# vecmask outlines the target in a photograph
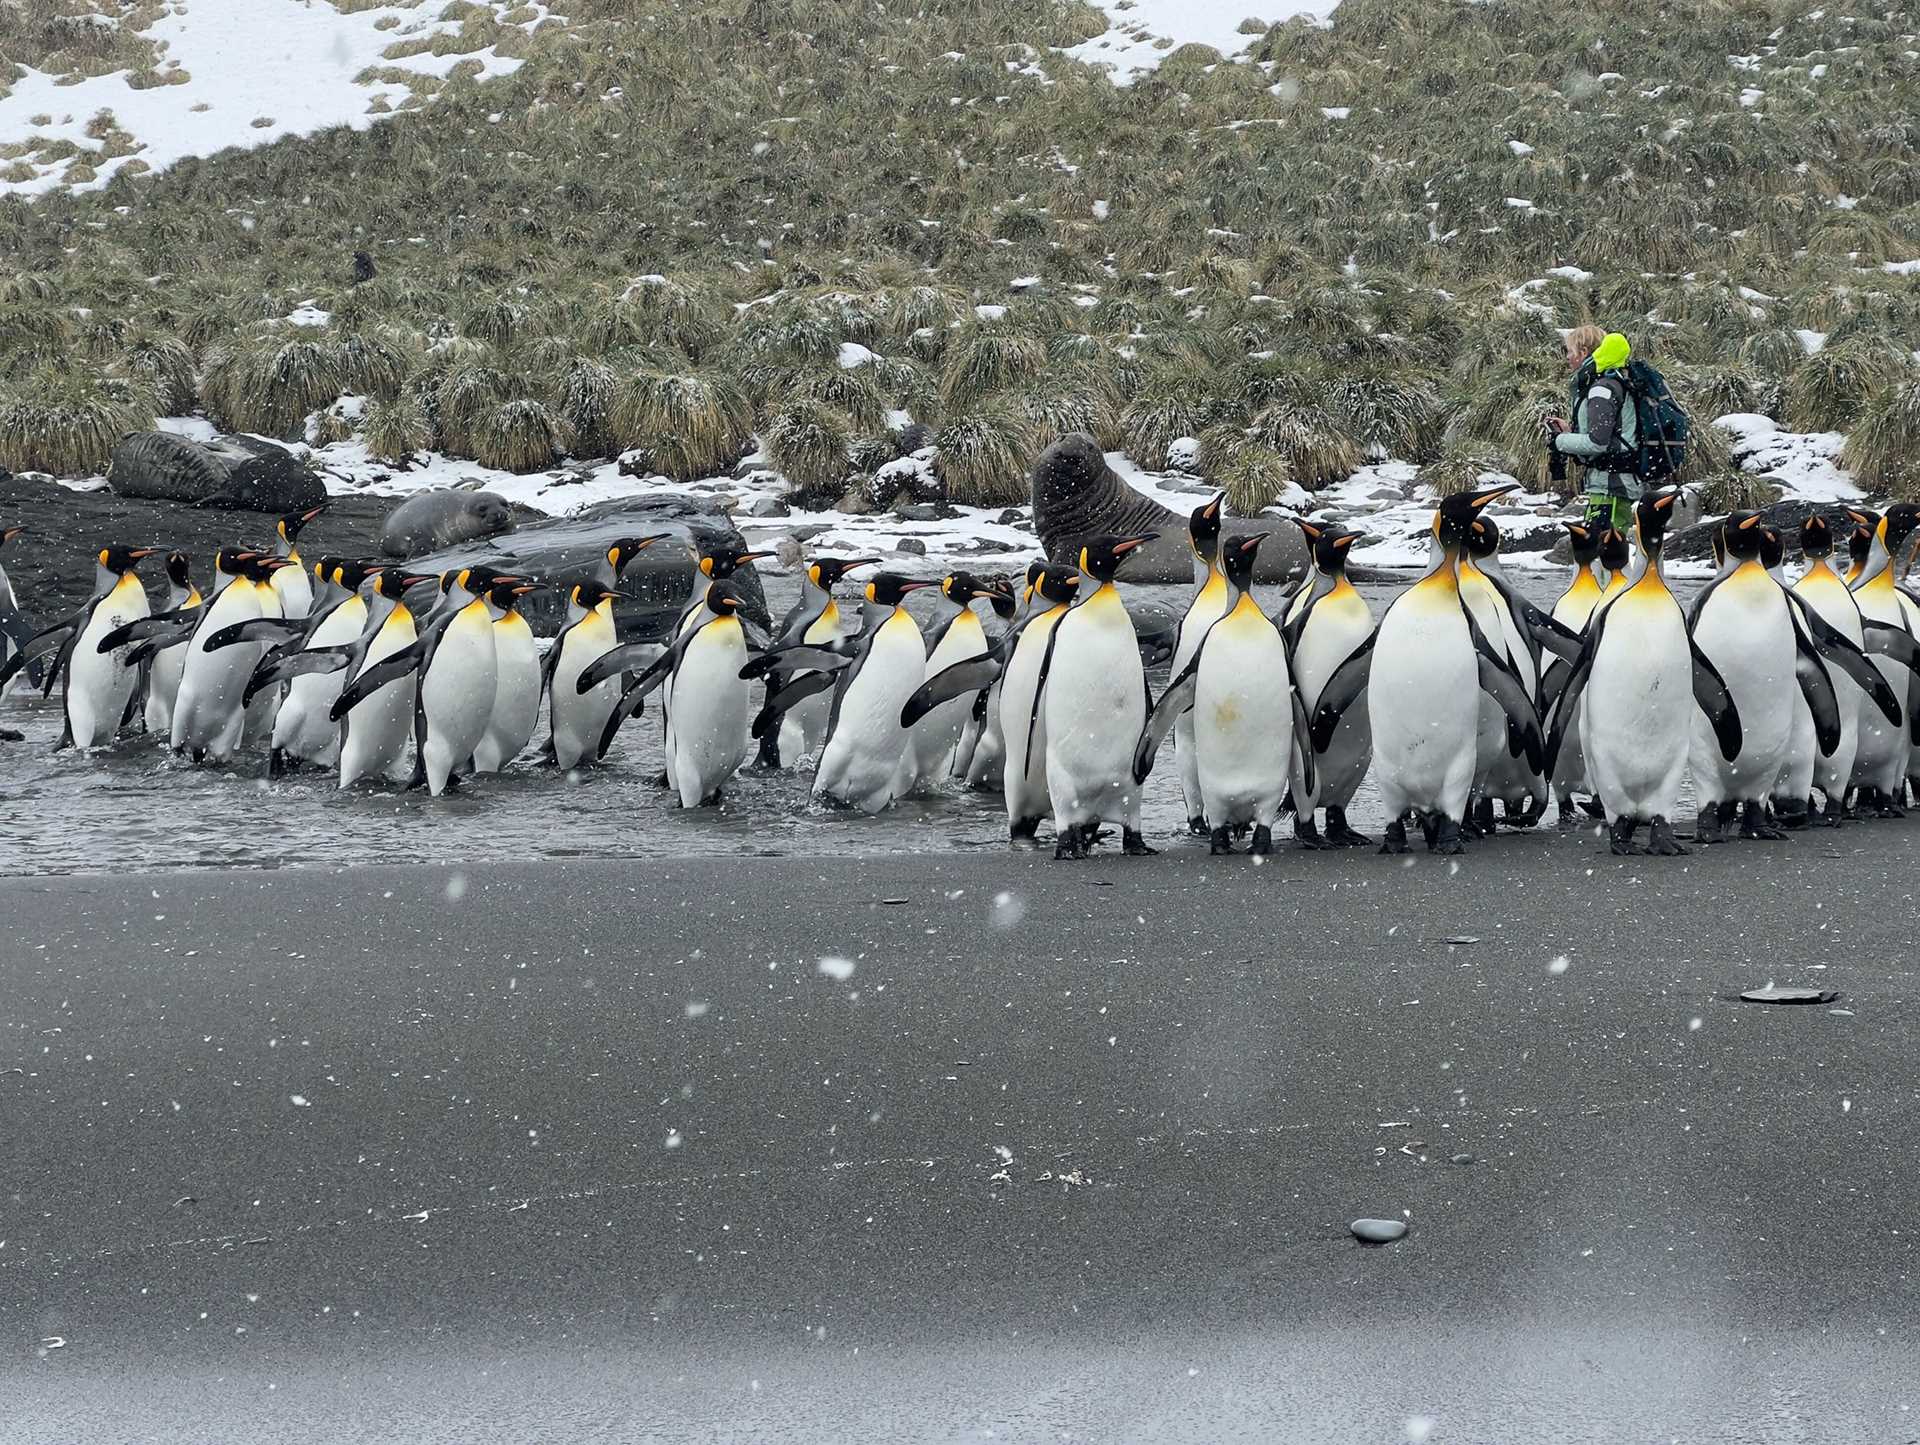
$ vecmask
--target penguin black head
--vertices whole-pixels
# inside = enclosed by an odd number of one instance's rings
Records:
[[[977,597],[1000,601],[1011,601],[1011,594],[1003,584],[986,585],[967,572],[957,571],[945,576],[940,585],[942,593],[947,599],[964,608]]]
[[[329,574],[332,581],[350,592],[357,592],[365,582],[383,568],[379,565],[353,559],[329,559],[332,563]]]
[[[1920,505],[1908,502],[1898,502],[1889,507],[1881,520],[1880,538],[1889,553],[1897,555],[1920,524]]]
[[[1089,539],[1082,545],[1079,556],[1079,566],[1081,571],[1103,583],[1111,582],[1120,566],[1128,555],[1144,544],[1158,538],[1158,532],[1123,536],[1102,536]]]
[[[1631,555],[1629,538],[1625,533],[1615,528],[1609,527],[1599,534],[1598,558],[1602,567],[1612,573],[1623,572],[1629,564]]]
[[[1043,564],[1034,585],[1036,596],[1052,606],[1070,603],[1074,598],[1082,581],[1078,569],[1068,566]]]
[[[16,525],[0,529],[0,548],[28,530],[25,526]]]
[[[707,608],[714,616],[723,618],[735,616],[739,611],[740,600],[730,583],[718,582],[709,588],[705,603]]]
[[[900,606],[911,592],[934,586],[932,582],[905,579],[897,574],[883,572],[874,574],[865,587],[865,597],[868,602],[885,606]]]
[[[1477,559],[1496,555],[1499,548],[1500,534],[1497,524],[1488,516],[1475,517],[1468,530],[1467,549],[1470,555]]]
[[[1870,556],[1874,533],[1870,526],[1857,526],[1849,538],[1849,558],[1854,567],[1863,567]]]
[[[1587,566],[1600,557],[1602,530],[1583,523],[1569,522],[1564,524],[1569,537],[1573,561],[1578,566]]]
[[[1740,562],[1757,559],[1761,555],[1763,530],[1760,514],[1754,510],[1731,513],[1726,520],[1725,531],[1727,553],[1730,558]]]
[[[1310,550],[1314,549],[1323,536],[1329,529],[1328,525],[1303,516],[1293,518],[1295,525],[1299,527]]]
[[[605,554],[607,562],[612,569],[616,578],[622,576],[626,567],[643,551],[656,542],[667,539],[671,533],[657,533],[636,537],[618,539],[609,546]]]
[[[1203,561],[1212,561],[1218,549],[1225,492],[1219,492],[1191,513],[1189,521],[1189,534],[1194,553]]]
[[[594,580],[586,580],[575,583],[572,589],[571,600],[575,605],[587,610],[592,610],[602,602],[617,595],[614,589]]]
[[[1661,491],[1647,493],[1640,498],[1635,509],[1635,528],[1643,550],[1651,555],[1658,552],[1663,543],[1666,527],[1671,517],[1673,508],[1681,494],[1679,489],[1672,488]],[[1625,565],[1624,558],[1620,567],[1612,570],[1622,570]]]
[[[529,579],[510,574],[496,573],[486,584],[482,594],[489,603],[505,612],[512,612],[517,606],[520,598],[536,590],[536,585]]]
[[[132,548],[116,544],[103,548],[97,555],[98,565],[103,569],[117,575],[124,575],[134,571],[141,560],[155,552],[156,548]]]
[[[1759,530],[1761,535],[1760,558],[1763,566],[1771,570],[1784,564],[1785,552],[1784,541],[1778,529],[1763,523]]]
[[[229,576],[241,575],[248,560],[259,555],[251,549],[232,546],[219,548],[215,557],[216,570]]]
[[[331,555],[322,555],[307,565],[315,581],[324,584],[334,582],[334,573],[341,559]]]
[[[190,573],[190,559],[185,552],[173,551],[166,555],[165,564],[169,581],[176,587],[184,589],[191,586]]]
[[[1800,546],[1803,557],[1809,560],[1828,557],[1833,551],[1833,539],[1831,526],[1822,514],[1814,511],[1804,520],[1800,532]]]
[[[372,588],[376,595],[398,602],[403,601],[408,591],[415,586],[425,582],[432,582],[437,579],[408,573],[399,568],[382,568],[372,575]]]
[[[294,544],[305,527],[321,515],[330,504],[323,502],[314,508],[301,512],[289,513],[279,518],[276,524],[276,530],[279,537],[290,546]]]
[[[1443,547],[1460,547],[1467,544],[1472,524],[1486,506],[1498,498],[1518,489],[1518,484],[1505,484],[1499,486],[1454,494],[1443,499],[1436,510],[1432,526],[1433,534]]]
[[[877,564],[878,558],[852,558],[818,557],[809,563],[807,571],[809,579],[815,586],[829,591],[850,572],[856,569]]]
[[[711,579],[720,580],[732,576],[741,567],[753,561],[775,555],[767,551],[745,551],[724,545],[709,551],[703,550],[697,564],[700,572]]]
[[[1320,528],[1320,535],[1314,543],[1314,561],[1317,569],[1330,576],[1341,576],[1344,572],[1351,547],[1358,541],[1362,533],[1334,526]]]
[[[1227,539],[1221,550],[1222,567],[1231,586],[1241,592],[1249,591],[1252,585],[1254,566],[1258,550],[1266,534],[1256,533]]]

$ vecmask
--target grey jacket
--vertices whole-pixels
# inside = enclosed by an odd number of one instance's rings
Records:
[[[1576,400],[1570,429],[1554,437],[1555,450],[1583,463],[1619,451],[1633,451],[1638,443],[1637,409],[1627,396],[1623,383],[1613,375],[1596,377],[1583,395]],[[1637,499],[1643,490],[1641,479],[1631,471],[1615,472],[1589,468],[1585,490],[1590,494],[1604,494]]]

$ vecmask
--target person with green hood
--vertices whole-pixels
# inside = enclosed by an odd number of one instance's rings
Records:
[[[1634,504],[1644,490],[1638,467],[1638,414],[1625,380],[1632,351],[1625,335],[1583,325],[1567,335],[1568,363],[1573,372],[1569,393],[1572,421],[1556,416],[1545,419],[1551,446],[1558,455],[1579,462],[1586,468],[1584,522],[1590,526],[1613,527],[1631,535]]]

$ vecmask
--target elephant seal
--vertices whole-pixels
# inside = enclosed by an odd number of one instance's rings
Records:
[[[401,502],[387,517],[380,536],[381,551],[388,557],[407,558],[512,531],[516,523],[507,500],[491,492],[441,489],[418,493]]]
[[[280,514],[308,510],[326,500],[325,484],[301,459],[284,447],[253,437],[224,438],[207,444],[165,431],[127,433],[115,446],[106,478],[111,490],[123,497]]]
[[[1033,465],[1031,487],[1035,529],[1050,559],[1066,562],[1074,561],[1079,543],[1090,536],[1157,531],[1160,537],[1129,554],[1121,580],[1146,583],[1180,583],[1193,579],[1193,555],[1187,532],[1188,518],[1129,486],[1111,469],[1093,436],[1071,432],[1046,449]],[[1257,560],[1256,579],[1265,582],[1283,582],[1303,573],[1309,561],[1302,533],[1285,518],[1229,519],[1224,528],[1230,534],[1267,533],[1270,539]]]

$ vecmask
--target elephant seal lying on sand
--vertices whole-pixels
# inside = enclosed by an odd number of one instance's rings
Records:
[[[380,537],[381,551],[389,557],[407,558],[514,530],[515,523],[509,504],[496,493],[445,489],[418,493],[401,502],[386,518]]]
[[[1130,487],[1111,469],[1093,436],[1073,432],[1059,439],[1038,457],[1030,476],[1035,529],[1050,559],[1066,562],[1075,560],[1079,543],[1090,536],[1158,531],[1161,536],[1130,554],[1121,578],[1126,581],[1172,583],[1192,580],[1193,554],[1188,538],[1188,518]],[[1257,562],[1256,580],[1275,583],[1301,574],[1309,562],[1299,528],[1279,517],[1249,519],[1229,518],[1223,525],[1227,535],[1270,534]]]

